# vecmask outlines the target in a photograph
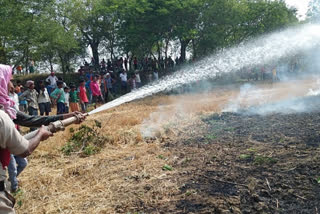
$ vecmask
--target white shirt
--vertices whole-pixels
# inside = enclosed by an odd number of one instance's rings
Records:
[[[38,96],[38,103],[46,103],[50,102],[50,98],[47,90],[46,87],[44,91],[42,91],[41,88]]]
[[[48,83],[48,79],[50,81],[50,85],[56,87],[56,83],[58,80],[59,79],[55,76],[51,76],[50,74],[49,78],[48,76],[46,80]]]
[[[9,97],[15,102],[15,109],[18,110],[19,108],[19,98],[17,94],[15,93],[9,93]]]
[[[69,106],[69,100],[70,94],[69,93],[65,93],[65,103],[68,108]]]
[[[127,73],[121,73],[120,75],[121,81],[126,82],[127,82]]]
[[[136,74],[136,81],[137,83],[141,83],[140,75],[138,74]]]

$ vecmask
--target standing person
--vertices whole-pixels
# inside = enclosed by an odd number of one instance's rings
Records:
[[[52,92],[50,96],[54,99],[57,104],[57,115],[64,114],[65,110],[65,95],[63,87],[63,83],[62,81],[58,81],[57,84],[57,88]]]
[[[70,106],[71,112],[76,112],[80,111],[79,108],[78,102],[79,103],[78,91],[76,91],[76,89],[75,85],[72,85],[71,83],[70,88],[70,97],[69,102],[70,100]]]
[[[154,80],[155,81],[157,81],[159,79],[159,75],[157,70],[154,70],[153,74]]]
[[[110,73],[107,73],[104,79],[105,95],[105,100],[106,102],[109,101],[109,96],[111,96],[112,97],[114,92],[113,91],[113,85],[115,82],[115,80],[111,77]]]
[[[124,60],[124,66],[126,71],[128,71],[128,59],[126,57]]]
[[[96,107],[96,103],[98,102],[102,102],[102,96],[99,84],[98,85],[98,81],[99,75],[95,75],[93,80],[90,84],[90,88],[92,93],[92,101],[94,104],[95,109]]]
[[[0,213],[13,214],[15,213],[14,208],[14,199],[6,190],[4,185],[6,178],[6,169],[10,162],[10,153],[14,155],[19,156],[23,158],[28,156],[37,148],[41,141],[48,139],[52,134],[51,132],[47,131],[44,127],[40,128],[37,134],[33,139],[27,140],[17,131],[13,122],[6,112],[6,108],[2,109],[4,110],[0,110],[0,126],[2,127],[0,130]],[[16,117],[10,113],[10,117]],[[0,99],[3,100],[3,98]]]
[[[9,97],[10,97],[13,102],[14,100],[15,105],[14,106],[16,110],[19,110],[19,98],[15,91],[15,89],[13,85],[11,83],[8,87]]]
[[[28,88],[24,93],[20,95],[19,100],[23,100],[24,98],[27,100],[28,104],[28,109],[29,115],[38,115],[38,93],[35,89],[34,81],[30,80],[28,82],[27,80],[26,87]]]
[[[41,116],[45,115],[48,116],[51,111],[51,102],[49,94],[46,87],[45,86],[43,81],[42,80],[39,84],[39,89],[38,102],[40,113]]]
[[[49,95],[56,87],[57,85],[58,78],[56,77],[54,72],[51,72],[50,76],[49,76],[45,79],[47,80],[45,81],[50,83],[49,88],[50,86],[50,90],[48,90]]]
[[[34,61],[31,59],[29,63],[29,73],[32,74],[34,73]]]
[[[131,90],[136,90],[137,89],[136,76],[134,73],[132,76],[128,81],[131,87]]]
[[[136,80],[136,87],[139,88],[140,88],[142,84],[141,85],[141,80],[140,75],[138,71],[135,72]]]
[[[125,70],[122,70],[122,73],[120,75],[121,82],[122,94],[128,93],[127,92],[127,74]]]
[[[65,97],[65,112],[63,113],[69,113],[69,103],[70,93],[69,95],[70,90],[69,87],[64,87]]]
[[[138,68],[138,62],[137,57],[134,57],[133,63],[134,65],[134,70],[137,70]]]
[[[91,79],[86,78],[85,86],[87,95],[88,99],[89,97],[88,101],[91,105],[92,102],[92,94],[90,86],[91,82]]]
[[[79,95],[81,108],[83,113],[87,112],[88,101],[86,89],[85,85],[85,81],[83,80],[80,81],[79,91]]]
[[[52,122],[54,121],[49,121],[54,119],[58,116],[52,117],[29,116],[13,109],[14,102],[9,98],[8,93],[9,85],[12,74],[12,70],[10,66],[0,65],[0,128],[1,126],[0,133],[0,213],[13,214],[15,213],[14,208],[14,199],[6,190],[4,185],[6,178],[6,168],[8,167],[10,159],[10,153],[14,155],[19,157],[24,158],[29,155],[36,149],[40,142],[46,140],[50,136],[52,136],[52,133],[47,131],[44,127],[41,127],[34,138],[27,140],[17,131],[14,124],[11,120],[21,121],[21,118],[25,122],[24,125],[33,121],[33,119],[29,119],[37,117],[39,122],[43,121]],[[84,120],[84,117],[80,115]]]
[[[19,98],[24,91],[25,91],[23,87],[20,87],[20,93],[18,93],[19,103],[19,110],[23,112],[27,113],[27,101],[25,99],[21,99]]]

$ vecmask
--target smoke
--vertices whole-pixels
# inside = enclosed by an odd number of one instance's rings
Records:
[[[268,100],[272,93],[272,89],[261,89],[249,83],[247,83],[240,87],[240,92],[238,96],[234,99],[234,98],[230,99],[229,104],[224,108],[223,112],[237,112],[242,109],[246,108],[248,106],[257,105],[261,105]]]
[[[167,105],[159,105],[156,111],[150,114],[148,118],[144,119],[144,120],[140,126],[140,131],[142,136],[146,138],[151,138],[160,136],[162,132],[164,132],[166,127],[173,126],[178,121],[182,121],[188,117],[188,115],[187,110],[185,106],[185,102],[181,99],[176,99],[173,104]]]

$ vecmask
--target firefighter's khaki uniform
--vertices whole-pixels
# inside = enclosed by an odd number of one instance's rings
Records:
[[[9,116],[2,110],[0,110],[0,149],[7,149],[9,150],[11,154],[18,155],[25,153],[28,149],[29,143],[16,129],[14,124]],[[4,191],[0,191],[0,214],[10,214],[15,213],[14,209],[13,208],[13,203],[9,198],[10,196]],[[0,162],[0,182],[2,182],[6,180],[6,168],[5,170]]]

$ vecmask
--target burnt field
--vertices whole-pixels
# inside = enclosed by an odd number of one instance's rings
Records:
[[[320,208],[320,158],[319,154],[320,136],[320,112],[312,113],[286,114],[276,114],[265,116],[230,113],[214,114],[210,116],[203,117],[201,124],[189,126],[182,131],[188,134],[175,141],[169,139],[163,140],[163,146],[176,155],[173,167],[178,171],[176,175],[179,189],[174,196],[177,200],[166,204],[160,208],[152,209],[148,208],[149,212],[153,212],[196,213],[318,213]]]

